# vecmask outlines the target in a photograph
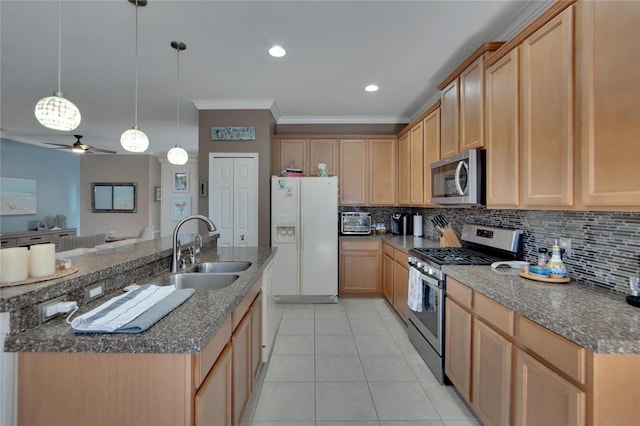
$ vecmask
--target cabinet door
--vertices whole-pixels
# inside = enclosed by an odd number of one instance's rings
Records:
[[[585,421],[585,393],[555,373],[533,358],[516,348],[514,375],[514,424],[523,426],[536,425],[583,425]]]
[[[340,201],[340,205],[366,205],[368,201],[367,192],[367,179],[368,175],[367,160],[368,161],[366,140],[360,139],[346,139],[339,141],[340,151],[340,171],[339,175]]]
[[[571,206],[573,202],[573,25],[573,5],[550,21],[521,44],[521,72],[522,92],[521,96],[522,164],[523,168],[522,181],[522,189],[523,203],[525,207],[564,207]]]
[[[338,161],[339,156],[338,141],[335,139],[310,139],[308,144],[309,160],[308,171],[305,173],[310,176],[316,176],[318,163],[325,163],[327,166],[327,173],[330,177],[338,174]]]
[[[396,139],[373,139],[368,141],[369,145],[369,205],[394,205],[396,201]]]
[[[423,204],[424,164],[423,139],[423,126],[422,121],[413,126],[409,132],[410,136],[410,205],[419,206]]]
[[[409,205],[410,203],[410,134],[406,133],[399,137],[398,142],[398,179],[397,183],[398,197],[398,205]]]
[[[616,1],[612,2],[578,2],[576,6],[577,50],[576,62],[578,125],[578,144],[581,151],[581,177],[582,201],[585,206],[607,207],[616,206],[628,206],[638,208],[640,204],[640,78],[640,50],[638,46],[640,38],[640,1]]]
[[[195,396],[195,426],[231,426],[232,422],[232,367],[231,350],[228,346],[221,354],[210,372]]]
[[[423,205],[431,205],[430,199],[431,197],[431,171],[430,167],[432,163],[440,159],[440,109],[438,108],[431,113],[423,120],[424,144],[424,168],[423,201]]]
[[[510,342],[481,321],[474,319],[473,356],[473,382],[472,405],[485,425],[508,425],[510,417],[511,367],[512,346]]]
[[[484,56],[481,55],[461,73],[459,78],[460,84],[460,130],[458,151],[460,152],[474,148],[480,148],[484,146],[484,116],[483,112],[484,108]]]
[[[247,403],[251,392],[252,378],[251,353],[251,315],[245,315],[235,330],[232,337],[233,365],[233,425],[238,426]]]
[[[441,158],[445,158],[458,153],[459,123],[459,109],[458,86],[458,79],[456,79],[443,89],[441,96],[441,130],[440,153]]]
[[[519,204],[519,174],[520,170],[519,157],[519,95],[518,91],[519,77],[519,48],[514,48],[510,53],[491,66],[486,71],[486,102],[487,188],[487,207],[516,208]]]
[[[306,159],[307,157],[307,151],[308,141],[305,139],[280,139],[280,168],[293,168],[302,169],[307,175],[309,172]]]
[[[381,263],[380,246],[378,242],[365,241],[361,243],[352,241],[347,242],[349,248],[345,250],[345,242],[341,242],[339,276],[339,294],[360,294],[364,293],[373,294],[381,294]],[[375,250],[366,249],[372,246],[376,246]]]
[[[445,307],[445,372],[460,394],[468,401],[470,401],[471,381],[471,359],[472,315],[447,297]]]
[[[393,306],[405,323],[408,321],[408,280],[409,274],[407,266],[401,264],[395,261],[394,266],[394,278],[393,301]]]
[[[253,303],[251,310],[251,355],[252,377],[252,389],[258,375],[262,361],[262,298],[263,296],[261,291]]]
[[[389,303],[393,304],[394,282],[394,263],[393,258],[385,253],[383,256],[383,293],[386,299]]]

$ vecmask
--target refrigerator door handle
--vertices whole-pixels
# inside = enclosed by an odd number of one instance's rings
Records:
[[[304,207],[301,206],[300,211],[300,228],[298,231],[298,235],[300,235],[300,240],[301,250],[304,250],[304,232],[301,231],[304,229]]]

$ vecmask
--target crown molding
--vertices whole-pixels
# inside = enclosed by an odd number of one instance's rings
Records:
[[[398,116],[283,116],[276,122],[279,124],[388,124],[407,123],[410,121],[408,117]]]
[[[215,99],[211,100],[191,100],[197,110],[269,110],[277,123],[280,118],[280,112],[274,99]]]

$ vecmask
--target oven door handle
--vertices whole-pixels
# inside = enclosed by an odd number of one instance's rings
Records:
[[[424,274],[418,269],[414,267],[410,267],[417,270],[421,280],[427,284],[427,285],[435,290],[440,290],[444,288],[443,284],[438,280],[434,278]]]

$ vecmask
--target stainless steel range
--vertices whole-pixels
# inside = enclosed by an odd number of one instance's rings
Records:
[[[408,329],[409,338],[441,384],[448,382],[444,373],[445,347],[444,335],[445,325],[445,275],[440,268],[444,265],[489,265],[497,261],[522,259],[522,231],[518,230],[490,227],[478,225],[464,225],[461,237],[463,247],[429,248],[414,248],[409,251],[409,289],[414,279],[417,286],[421,287],[422,293],[418,300],[410,303]]]

